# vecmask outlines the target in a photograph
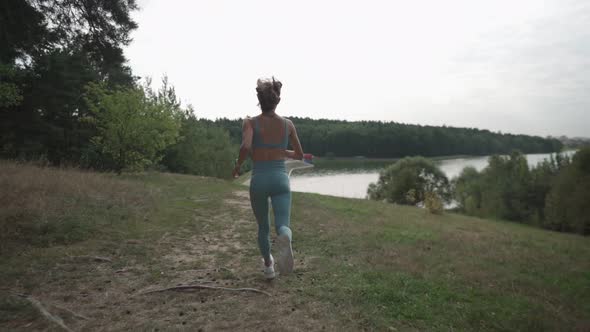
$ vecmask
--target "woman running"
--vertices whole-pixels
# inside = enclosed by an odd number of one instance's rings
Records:
[[[253,169],[250,184],[250,199],[252,208],[258,223],[258,245],[264,261],[264,276],[268,279],[275,278],[274,259],[270,251],[270,239],[269,196],[271,201],[275,219],[275,227],[277,234],[278,259],[277,264],[280,274],[287,274],[292,272],[294,262],[291,244],[292,236],[290,225],[291,194],[289,179],[285,166],[285,159],[289,158],[302,160],[303,152],[294,124],[290,121],[276,114],[275,110],[281,99],[280,94],[283,83],[273,79],[258,79],[256,88],[261,114],[255,117],[245,119],[243,123],[242,143],[238,160],[232,173],[234,177],[238,176],[241,165],[250,154],[253,161]],[[289,139],[294,150],[287,150]]]

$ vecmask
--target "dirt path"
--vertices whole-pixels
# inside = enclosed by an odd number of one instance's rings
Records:
[[[340,324],[329,316],[326,304],[312,301],[303,294],[303,287],[310,276],[312,261],[301,254],[296,256],[296,269],[294,274],[267,281],[262,278],[261,265],[256,244],[256,228],[246,191],[235,191],[225,197],[221,209],[210,213],[195,210],[194,221],[187,227],[164,233],[159,240],[151,242],[128,240],[114,249],[110,256],[112,261],[98,261],[66,256],[48,272],[45,284],[31,295],[38,300],[52,313],[62,318],[67,326],[75,331],[147,330],[152,331],[176,330],[205,331],[229,330],[234,331],[291,331],[342,330]],[[260,293],[204,289],[143,294],[147,291],[174,286],[192,284],[232,288],[254,288],[270,293],[270,297]],[[41,318],[26,326],[15,320],[9,329],[35,330],[58,327]],[[87,318],[76,317],[73,313]]]

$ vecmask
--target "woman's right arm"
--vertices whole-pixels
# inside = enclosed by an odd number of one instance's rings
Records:
[[[290,131],[289,136],[291,144],[294,150],[286,150],[286,154],[288,158],[296,159],[299,160],[303,159],[303,154],[304,154],[297,134],[296,129],[292,121],[288,120],[288,123]]]
[[[233,177],[237,177],[242,164],[247,158],[250,153],[252,145],[253,133],[253,129],[249,118],[245,118],[243,123],[242,134],[242,142],[239,153],[239,156],[233,171],[232,172]]]

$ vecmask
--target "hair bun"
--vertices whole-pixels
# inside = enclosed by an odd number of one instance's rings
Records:
[[[273,110],[280,101],[280,96],[282,85],[280,81],[276,80],[274,76],[271,78],[259,78],[257,81],[257,85],[256,89],[259,101],[259,104],[262,110],[265,111]]]
[[[282,85],[282,83],[280,81],[276,80],[275,79],[273,75],[272,79],[273,89],[279,96],[281,91]]]

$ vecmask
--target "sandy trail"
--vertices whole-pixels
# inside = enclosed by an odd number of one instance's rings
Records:
[[[247,191],[234,191],[224,198],[221,210],[204,216],[197,213],[194,218],[195,227],[181,229],[163,234],[159,240],[149,243],[139,240],[129,240],[111,253],[112,262],[81,261],[66,257],[49,271],[47,283],[32,294],[52,312],[62,318],[65,324],[74,331],[111,331],[134,330],[163,331],[168,330],[207,331],[229,330],[234,331],[310,331],[343,329],[338,322],[328,317],[326,304],[312,301],[304,295],[301,286],[309,276],[311,262],[303,254],[296,256],[296,273],[269,281],[263,280],[256,241],[256,225],[250,209]],[[271,297],[259,293],[204,289],[143,294],[147,291],[174,286],[192,284],[234,288],[250,287],[270,293]],[[16,321],[9,328],[17,330],[41,330],[57,327],[46,320],[39,318],[25,328]],[[72,313],[89,318],[83,320]]]

